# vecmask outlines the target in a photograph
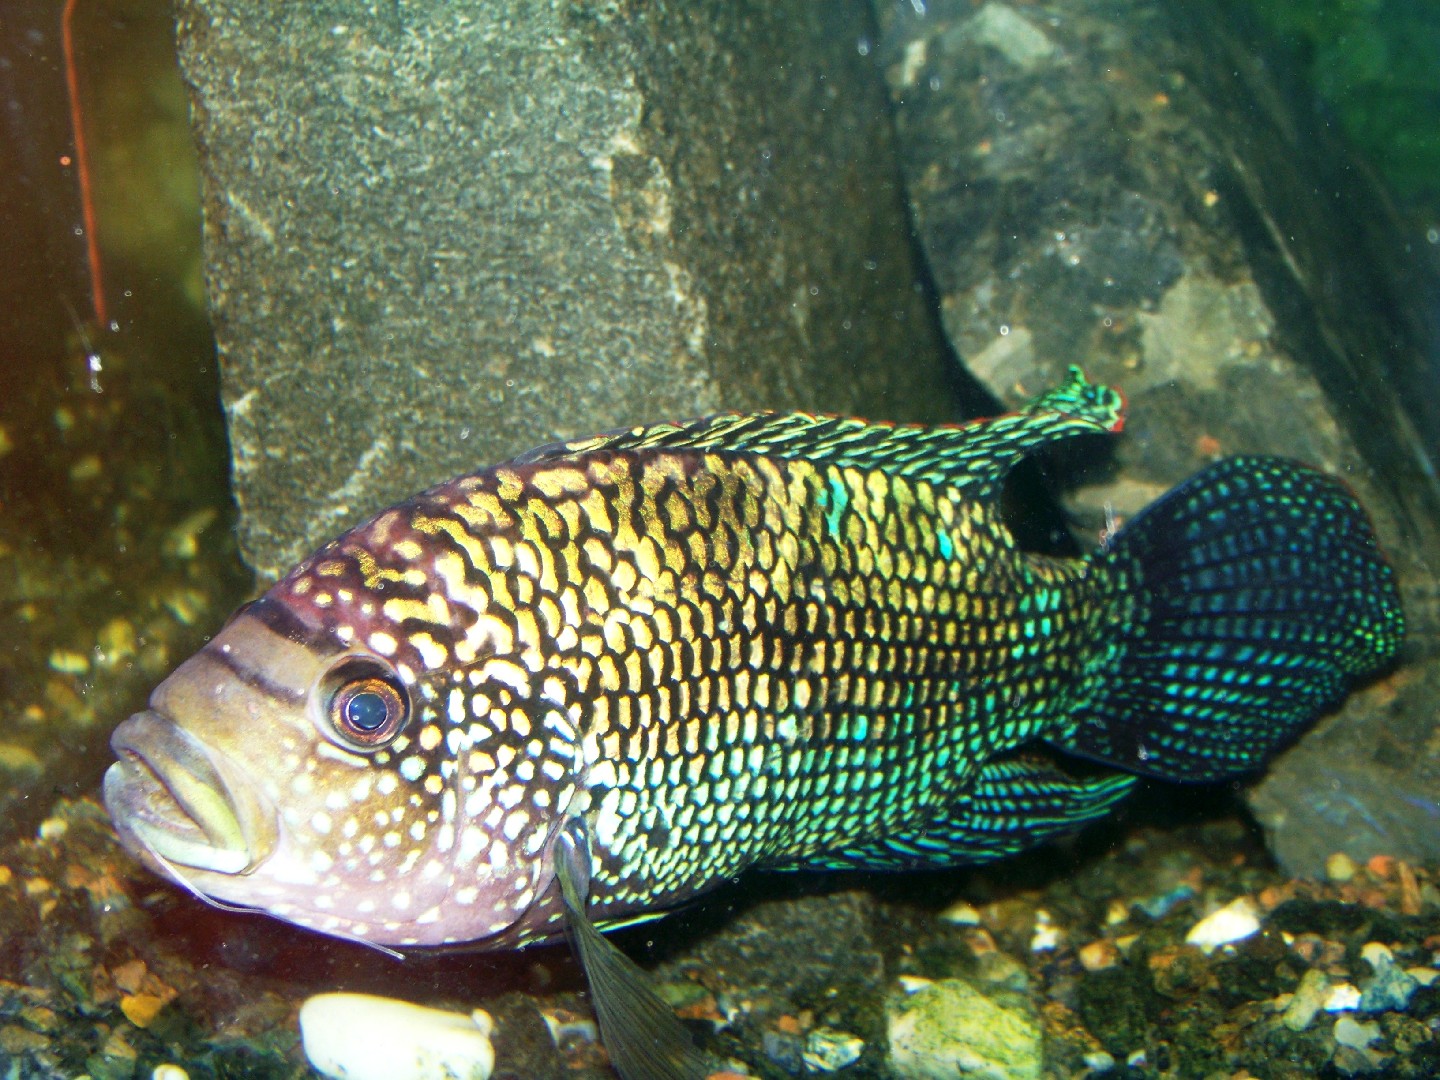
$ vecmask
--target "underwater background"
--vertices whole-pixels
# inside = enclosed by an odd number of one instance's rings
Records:
[[[0,253],[0,701],[0,1076],[311,1076],[295,1016],[307,997],[343,988],[492,1016],[495,1077],[610,1076],[579,970],[565,948],[394,960],[265,919],[213,910],[145,872],[119,848],[97,795],[113,728],[242,604],[323,540],[417,489],[561,437],[730,409],[793,408],[933,423],[999,413],[1059,382],[1072,362],[1128,396],[1126,435],[1051,453],[1021,471],[1007,502],[1010,525],[1029,549],[1073,555],[1206,463],[1240,452],[1285,453],[1342,476],[1368,509],[1399,578],[1409,629],[1402,659],[1245,786],[1148,786],[1121,816],[1062,844],[981,868],[906,874],[750,875],[679,914],[617,935],[706,1044],[741,1076],[1245,1077],[1431,1076],[1440,1073],[1440,733],[1435,706],[1440,514],[1440,11],[1420,0],[1192,5],[1162,0],[1015,2],[321,4],[282,9],[246,2],[15,2],[0,15]]]

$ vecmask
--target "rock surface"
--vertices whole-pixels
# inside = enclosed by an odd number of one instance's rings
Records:
[[[799,3],[667,7],[642,1],[597,7],[542,1],[487,4],[466,15],[443,3],[382,7],[343,0],[278,8],[255,0],[185,0],[179,6],[181,59],[191,86],[205,182],[207,268],[228,412],[243,552],[262,576],[273,577],[325,539],[401,496],[545,442],[637,422],[734,408],[799,407],[922,420],[947,414],[947,359],[916,283],[883,86],[863,41],[871,25],[864,0],[821,6]]]
[[[1264,69],[1212,6],[1137,1],[1015,4],[939,0],[925,6],[880,2],[881,45],[917,230],[936,286],[946,333],[970,369],[1007,403],[1015,404],[1075,363],[1125,391],[1131,403],[1125,438],[1087,448],[1076,444],[1051,458],[1052,472],[1083,482],[1068,502],[1083,535],[1094,539],[1215,458],[1236,453],[1277,453],[1308,461],[1345,478],[1365,503],[1402,578],[1410,630],[1407,679],[1438,653],[1433,567],[1440,565],[1440,505],[1433,466],[1440,430],[1432,415],[1437,371],[1426,359],[1425,329],[1403,312],[1426,305],[1398,269],[1405,243],[1382,213],[1383,199],[1285,96],[1282,79]],[[1397,700],[1393,687],[1350,701],[1329,726],[1344,730],[1319,752],[1305,739],[1255,791],[1252,803],[1288,868],[1318,874],[1329,851],[1434,859],[1440,725],[1420,694]],[[1341,741],[1354,752],[1337,760],[1330,749]]]
[[[949,1080],[956,1077],[978,1080],[1039,1080],[1043,1061],[1041,1027],[1032,1004],[1022,994],[1001,995],[956,977],[914,987],[911,992],[892,999],[889,1014],[890,1065],[894,1076],[903,1080]]]

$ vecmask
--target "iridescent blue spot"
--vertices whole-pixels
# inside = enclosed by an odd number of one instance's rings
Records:
[[[825,523],[828,536],[838,539],[840,520],[849,502],[849,494],[839,477],[833,475],[827,478],[828,500],[822,496],[821,505],[826,506]]]
[[[947,559],[951,558],[954,552],[954,545],[949,533],[941,531],[937,536],[939,552],[942,558]]]

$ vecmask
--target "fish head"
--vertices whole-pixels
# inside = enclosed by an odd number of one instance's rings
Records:
[[[235,616],[212,640],[155,688],[147,709],[122,722],[111,739],[117,760],[106,773],[103,796],[123,843],[151,868],[207,900],[254,909],[332,935],[388,946],[483,943],[519,920],[554,879],[548,855],[554,789],[532,802],[528,780],[562,771],[527,739],[538,706],[516,690],[516,660],[500,652],[513,643],[475,608],[433,598],[444,577],[410,551],[395,556],[392,542],[363,535],[332,544]],[[395,573],[378,572],[388,558]],[[417,616],[432,613],[423,631]]]

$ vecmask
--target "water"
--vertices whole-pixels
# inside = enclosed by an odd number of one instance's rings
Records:
[[[726,8],[703,17],[648,10],[491,25],[492,13],[334,6],[277,14],[181,5],[217,192],[232,194],[211,217],[212,280],[240,465],[234,482],[201,260],[200,179],[168,13],[143,1],[11,5],[1,30],[4,168],[0,170],[0,704],[0,1062],[20,1075],[147,1076],[164,1061],[201,1076],[303,1075],[293,1015],[304,996],[343,986],[495,1012],[502,1075],[561,1075],[546,1017],[576,1075],[607,1075],[584,1025],[583,983],[564,951],[392,962],[258,918],[213,911],[149,876],[118,851],[94,799],[112,727],[258,587],[236,544],[235,491],[250,510],[246,553],[266,571],[401,493],[536,443],[636,420],[770,404],[935,420],[1016,403],[1076,360],[1131,395],[1127,439],[1048,463],[1074,537],[1030,525],[1035,542],[1088,544],[1175,481],[1222,453],[1279,449],[1343,473],[1363,495],[1402,574],[1413,634],[1402,670],[1359,696],[1243,810],[1220,794],[1162,788],[1080,843],[985,871],[889,878],[748,878],[704,906],[622,938],[734,1058],[760,1076],[800,1075],[807,1045],[864,1045],[848,1076],[895,1076],[884,1005],[895,976],[971,980],[1008,1016],[1046,1031],[1052,1076],[1134,1056],[1141,1072],[1300,1068],[1424,1070],[1438,1057],[1434,998],[1421,989],[1372,1046],[1337,1044],[1330,1015],[1296,1033],[1276,1020],[1313,959],[1334,983],[1371,979],[1358,949],[1381,939],[1426,968],[1440,927],[1421,822],[1433,818],[1440,730],[1434,726],[1437,405],[1434,144],[1434,65],[1410,66],[1440,35],[1428,7],[1394,2],[1351,5],[1335,24],[1273,2],[1231,12],[1252,29],[1196,50],[1212,15],[1155,3],[840,5],[832,12]],[[1198,917],[1240,895],[1253,897],[1276,929],[1210,965],[1180,943]],[[275,92],[254,92],[267,50],[288,64]],[[477,102],[458,86],[460,68],[505,89]],[[1321,881],[1299,886],[1267,860],[1256,819],[1289,869]],[[265,427],[289,398],[303,400],[296,425]],[[1368,158],[1350,158],[1329,127],[1349,132]],[[1060,944],[1036,949],[1042,912]],[[1202,1046],[1222,1018],[1238,1035]]]

